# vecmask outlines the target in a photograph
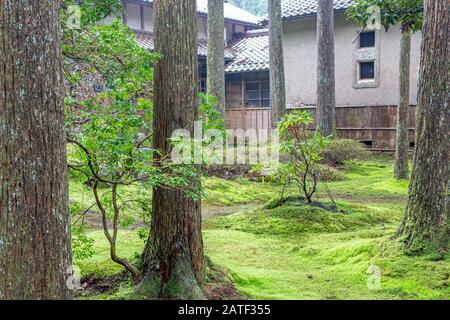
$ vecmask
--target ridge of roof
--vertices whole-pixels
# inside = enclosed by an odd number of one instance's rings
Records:
[[[146,31],[133,30],[134,35],[135,34],[138,45],[143,48],[150,51],[154,51],[154,34],[150,32]],[[198,57],[206,57],[208,52],[207,47],[207,42],[203,41],[199,39],[197,43],[198,51]],[[225,59],[229,61],[233,59],[234,57],[230,49],[226,47],[225,52]]]
[[[250,25],[256,26],[260,24],[260,18],[247,11],[225,1],[224,6],[224,18],[229,21],[240,22]],[[207,0],[197,0],[197,12],[200,14],[207,15],[208,13],[207,4]],[[139,0],[143,2],[151,4],[155,1],[153,0]]]
[[[257,36],[268,35],[268,28],[261,28],[259,29],[249,30],[242,35],[249,37],[250,36]]]

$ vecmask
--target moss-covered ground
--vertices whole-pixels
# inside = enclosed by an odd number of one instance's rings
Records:
[[[204,221],[204,240],[206,253],[213,262],[227,270],[240,291],[251,299],[450,299],[450,255],[436,261],[430,257],[414,257],[405,255],[391,238],[399,224],[403,213],[407,191],[407,182],[392,180],[392,160],[387,157],[375,157],[368,161],[349,162],[339,170],[346,176],[346,180],[326,183],[338,204],[339,212],[334,212],[292,201],[272,209],[265,209],[263,203],[276,196],[280,188],[270,183],[253,182],[244,179],[233,181],[211,178],[205,180],[208,196],[204,202],[204,206],[227,207],[227,213],[234,205],[253,204],[247,211],[225,216],[209,218]],[[90,258],[76,261],[84,276],[107,277],[118,273],[122,269],[110,260],[107,243],[101,230],[93,230],[88,233],[94,240],[95,255]],[[136,229],[129,228],[120,231],[117,253],[133,260],[142,250],[144,243],[139,237]],[[79,192],[83,186],[73,182],[71,186],[71,199],[85,203],[88,196]],[[120,298],[130,287],[125,282],[117,292],[106,293],[92,297],[97,299]],[[318,200],[329,202],[325,188],[321,186]]]

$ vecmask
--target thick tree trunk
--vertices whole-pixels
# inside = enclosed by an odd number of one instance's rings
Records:
[[[225,65],[224,54],[225,43],[224,24],[224,0],[208,0],[208,44],[207,67],[207,92],[209,95],[217,97],[218,101],[217,109],[223,114],[225,113],[225,105],[226,101],[225,94],[225,73],[224,69]]]
[[[68,278],[67,269],[71,266],[70,223],[68,205],[68,186],[64,124],[64,95],[60,36],[59,1],[43,0],[39,1],[31,0],[16,1],[12,0],[0,0],[0,225],[0,299],[70,299],[70,292],[66,282]]]
[[[397,120],[396,143],[395,163],[394,168],[394,177],[397,179],[408,179],[408,161],[409,139],[408,133],[409,119],[409,106],[410,84],[410,64],[411,42],[411,32],[409,26],[403,26],[402,29],[401,43],[400,58],[400,65],[399,69],[400,73],[399,82],[399,102],[397,110]]]
[[[450,231],[449,226],[450,220],[448,191],[449,193],[450,129],[449,82],[449,26],[450,6],[448,0],[424,0],[424,16],[423,37],[417,112],[416,144],[406,214],[397,235],[411,251],[417,253],[431,249],[448,249]]]
[[[318,55],[317,82],[317,128],[325,135],[329,135],[334,134],[336,130],[335,109],[335,65],[334,42],[334,17],[333,0],[318,0],[317,15],[317,33]]]
[[[195,1],[163,0],[156,0],[154,4],[155,16],[155,49],[161,56],[155,71],[154,122],[154,148],[168,155],[171,151],[170,140],[172,132],[177,129],[187,129],[193,132],[194,122],[198,116],[198,72],[197,49],[197,18]],[[183,191],[157,188],[153,193],[151,234],[143,256],[147,277],[156,277],[160,283],[160,296],[168,298],[182,298],[191,299],[204,298],[200,286],[203,279],[204,259],[201,225],[201,208],[200,201],[195,201]],[[199,180],[191,183],[200,183]]]
[[[269,24],[269,40],[270,44],[269,48],[270,58],[270,96],[272,120],[274,124],[279,121],[286,112],[285,82],[284,69],[282,34],[281,1],[282,0],[268,0]]]

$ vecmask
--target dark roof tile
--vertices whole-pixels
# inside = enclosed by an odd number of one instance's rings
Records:
[[[260,29],[247,32],[243,37],[234,41],[230,46],[235,58],[226,66],[225,71],[226,73],[230,73],[254,71],[264,71],[269,70],[269,38],[267,29]]]
[[[154,50],[154,35],[151,33],[146,32],[134,31],[136,38],[137,43],[143,48],[147,50],[152,51]],[[198,55],[201,57],[206,57],[207,55],[207,45],[206,41],[203,41],[199,40],[198,43]],[[229,60],[233,59],[233,55],[230,51],[230,49],[226,49],[225,52],[225,60]]]
[[[317,0],[282,0],[282,15],[283,19],[295,18],[299,17],[306,16],[316,15],[317,11]],[[348,8],[354,1],[352,0],[334,0],[334,10],[344,10]]]

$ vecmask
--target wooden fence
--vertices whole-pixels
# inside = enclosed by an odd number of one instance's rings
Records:
[[[396,130],[397,106],[340,106],[336,108],[336,118],[338,137],[353,139],[362,142],[372,149],[390,151],[395,150]],[[268,129],[271,125],[270,109],[264,108],[231,108],[226,110],[226,125],[227,129]],[[409,136],[411,150],[414,146],[415,106],[411,106],[410,111]],[[307,107],[297,108],[306,111],[310,111],[315,115],[315,107]],[[309,127],[313,130],[315,125]]]

